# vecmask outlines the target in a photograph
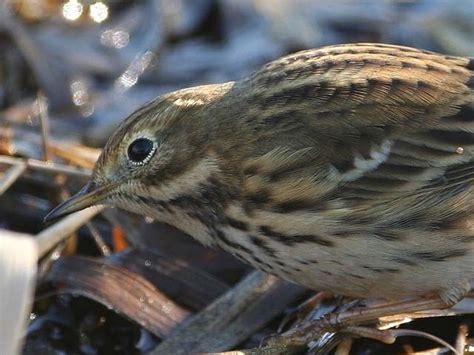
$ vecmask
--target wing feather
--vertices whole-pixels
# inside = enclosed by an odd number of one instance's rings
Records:
[[[299,198],[304,195],[308,201],[314,196],[314,204],[319,204],[323,195],[333,198],[355,198],[367,201],[386,201],[444,191],[455,193],[466,191],[472,195],[474,171],[474,67],[472,59],[446,56],[404,47],[362,44],[363,45],[339,46],[304,52],[271,63],[236,87],[247,90],[256,105],[249,114],[264,130],[258,138],[269,142],[267,146],[287,153],[276,155],[266,169],[284,169],[286,178],[277,182],[291,184],[291,179],[299,181]],[[291,196],[286,189],[283,197],[277,194],[271,198],[280,201],[291,201]],[[305,154],[293,154],[308,148]],[[262,188],[268,181],[262,178]],[[419,200],[413,200],[412,204],[420,204]]]

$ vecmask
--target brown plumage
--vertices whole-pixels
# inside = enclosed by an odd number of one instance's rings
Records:
[[[52,212],[53,218],[98,203],[114,205],[172,224],[205,244],[220,247],[260,269],[312,288],[352,296],[397,299],[407,296],[438,294],[447,302],[462,297],[467,282],[474,277],[474,59],[442,55],[406,47],[378,44],[350,44],[300,52],[271,62],[241,81],[186,89],[160,97],[144,106],[125,120],[109,140],[94,170],[92,180],[79,195]]]

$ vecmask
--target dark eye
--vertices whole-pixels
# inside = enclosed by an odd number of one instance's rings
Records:
[[[128,150],[128,156],[132,163],[143,164],[147,162],[151,157],[154,152],[155,148],[155,144],[150,139],[144,138],[138,138],[129,145]]]

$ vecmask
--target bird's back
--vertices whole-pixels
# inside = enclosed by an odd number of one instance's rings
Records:
[[[227,229],[232,243],[242,243],[255,252],[257,256],[244,256],[248,261],[265,270],[314,288],[361,296],[373,294],[390,298],[444,289],[464,278],[474,278],[474,59],[446,56],[405,47],[374,44],[360,44],[329,47],[297,53],[270,63],[249,77],[237,83],[233,90],[240,92],[239,123],[247,125],[252,133],[249,152],[242,169],[241,202],[226,209],[232,218],[249,226],[245,232]]]

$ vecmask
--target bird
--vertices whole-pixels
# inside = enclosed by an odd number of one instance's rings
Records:
[[[111,136],[97,161],[89,182],[74,196],[51,211],[45,220],[52,220],[94,205],[115,206],[174,226],[207,246],[220,248],[258,269],[309,288],[357,298],[378,298],[393,302],[406,302],[415,310],[433,306],[453,305],[465,296],[474,273],[474,58],[445,55],[410,47],[376,43],[351,43],[306,50],[275,59],[241,80],[182,89],[153,99],[126,118]]]

